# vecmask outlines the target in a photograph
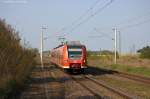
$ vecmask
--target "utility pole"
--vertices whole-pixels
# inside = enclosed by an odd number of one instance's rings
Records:
[[[43,69],[43,52],[44,44],[43,33],[44,31],[43,30],[47,29],[44,27],[42,27],[41,38],[41,55],[40,53],[41,61],[41,65]]]
[[[119,43],[118,41],[119,45],[119,54],[121,57],[121,42],[122,44],[121,37],[121,33],[122,32],[118,31],[119,37]]]
[[[41,61],[41,66],[43,74],[43,77],[47,76],[46,75],[44,71],[43,57],[44,43],[44,36],[43,38],[44,30],[47,28],[45,27],[40,28],[42,29],[41,36],[41,55],[40,53]],[[45,91],[46,99],[49,99],[48,92],[47,88],[48,88],[46,83],[45,82],[44,87]],[[45,78],[45,80],[46,80],[46,79]]]
[[[117,28],[115,28],[113,29],[115,34],[114,37],[114,62],[116,65],[117,61]]]

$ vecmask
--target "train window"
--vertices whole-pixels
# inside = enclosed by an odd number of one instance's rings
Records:
[[[81,58],[82,56],[82,47],[80,46],[72,46],[68,48],[68,52],[69,58]]]

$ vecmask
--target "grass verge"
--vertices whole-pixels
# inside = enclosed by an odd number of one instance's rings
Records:
[[[111,65],[103,66],[99,66],[97,67],[101,67],[115,70],[129,73],[136,74],[143,76],[150,77],[150,68],[146,67],[138,67],[130,66],[119,64],[113,64]]]
[[[113,60],[109,57],[97,57],[93,56],[95,57],[89,57],[87,58],[87,62],[89,66],[95,66],[93,67],[103,68],[115,70],[125,72],[139,75],[147,77],[150,77],[150,70],[149,66],[140,66],[140,63],[139,66],[137,66],[138,64],[135,66],[124,64],[123,63],[113,64]],[[124,62],[127,63],[127,61]],[[136,62],[135,60],[134,62]]]

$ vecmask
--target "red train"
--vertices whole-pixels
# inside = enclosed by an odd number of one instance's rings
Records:
[[[78,42],[79,43],[75,42],[71,42],[69,43],[65,43],[67,44],[60,45],[52,50],[51,53],[51,62],[57,65],[65,70],[68,70],[73,72],[76,71],[80,71],[84,72],[84,69],[87,68],[86,65],[86,47]]]

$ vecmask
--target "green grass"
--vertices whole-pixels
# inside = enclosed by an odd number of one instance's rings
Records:
[[[144,66],[146,67],[138,66],[131,66],[123,64],[113,64],[113,60],[111,60],[111,57],[105,56],[107,57],[95,56],[91,56],[87,58],[88,64],[88,65],[98,67],[100,68],[104,68],[116,70],[124,72],[131,73],[143,76],[150,77],[150,68],[147,66],[148,67]],[[108,64],[109,63],[111,64]]]
[[[124,72],[136,74],[143,76],[150,77],[150,68],[144,67],[138,67],[130,66],[119,64],[114,64],[105,66],[103,65],[104,66],[98,65],[97,67],[111,69]]]
[[[150,99],[147,97],[150,97],[150,94],[149,85],[145,85],[140,83],[136,83],[132,81],[129,81],[125,79],[120,79],[119,77],[119,79],[111,77],[112,76],[108,77],[104,76],[100,78],[98,78],[106,82],[111,86],[116,88],[124,90],[126,93],[126,91],[131,94],[134,95],[141,96],[137,98],[142,99],[140,98],[144,99]]]

